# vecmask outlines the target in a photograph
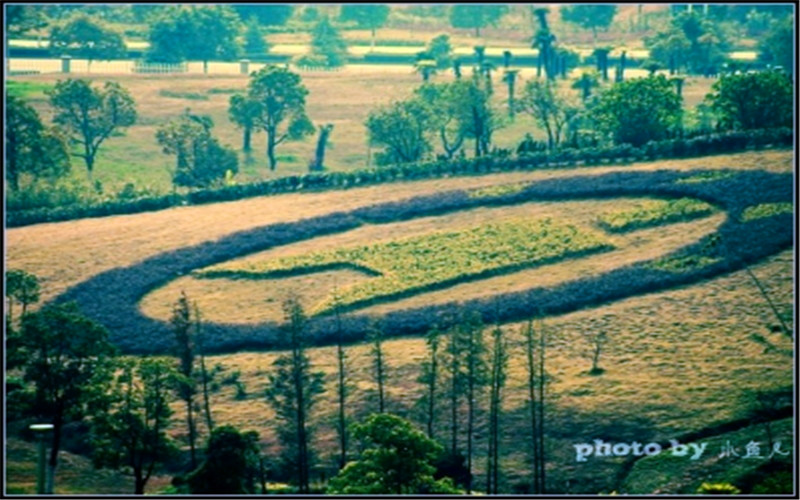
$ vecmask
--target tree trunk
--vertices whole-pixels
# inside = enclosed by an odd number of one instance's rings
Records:
[[[429,382],[429,388],[428,413],[427,424],[428,436],[432,441],[434,438],[434,429],[435,405],[436,382],[437,370],[437,359],[436,355],[437,351],[437,347],[432,347],[431,354],[431,378]]]
[[[247,153],[251,153],[251,136],[252,132],[251,127],[244,127],[243,136],[243,152]]]
[[[53,494],[54,479],[58,461],[58,454],[60,449],[61,437],[63,425],[63,403],[58,402],[58,409],[53,420],[53,436],[50,453],[49,461],[47,469],[47,474],[45,486],[45,494]]]
[[[376,28],[372,26],[371,31],[371,40],[370,51],[374,51],[375,43],[376,32]]]
[[[208,60],[204,60],[203,63],[203,72],[204,74],[208,74]]]
[[[293,365],[295,392],[297,396],[297,433],[299,480],[299,493],[308,493],[309,490],[307,441],[305,425],[305,399],[304,390],[302,382],[302,367],[301,352],[299,347],[295,347],[293,355]]]
[[[145,483],[142,472],[141,468],[134,468],[135,486],[135,490],[134,494],[139,495],[144,495],[144,491]]]
[[[196,437],[195,434],[196,431],[194,422],[192,404],[193,402],[191,398],[186,399],[187,409],[187,423],[189,435],[189,439],[191,462],[192,469],[196,469],[197,467],[195,444]]]
[[[269,166],[271,171],[275,171],[277,162],[275,156],[275,141],[274,132],[268,134],[267,141],[267,155]]]

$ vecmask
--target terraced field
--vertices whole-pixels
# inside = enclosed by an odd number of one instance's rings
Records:
[[[386,341],[389,410],[417,420],[422,387],[415,381],[426,349],[420,336],[441,312],[460,306],[480,311],[487,322],[501,321],[512,345],[502,438],[504,481],[509,487],[526,481],[526,458],[518,440],[526,432],[524,359],[519,328],[535,309],[543,312],[552,338],[547,360],[550,376],[549,468],[554,492],[688,492],[695,484],[668,484],[646,478],[647,463],[635,464],[629,477],[621,459],[602,460],[586,467],[574,462],[573,443],[606,436],[621,440],[665,440],[753,416],[757,393],[784,393],[792,388],[791,338],[779,332],[775,316],[744,268],[745,264],[765,284],[782,318],[792,327],[792,153],[775,151],[659,163],[494,175],[402,183],[325,193],[293,194],[144,214],[32,226],[7,231],[8,265],[40,275],[47,301],[76,300],[87,314],[108,326],[116,343],[128,353],[165,353],[169,350],[168,310],[182,289],[202,307],[214,354],[208,361],[239,373],[247,395],[236,399],[233,387],[223,385],[211,398],[216,421],[259,431],[265,451],[275,453],[273,415],[262,396],[268,368],[281,346],[279,305],[288,290],[300,291],[307,307],[325,313],[334,289],[350,300],[345,322],[351,368],[353,418],[373,409],[368,346],[360,344],[370,317],[380,315],[390,340]],[[335,366],[333,322],[324,314],[312,320],[312,364],[325,372],[332,388]],[[315,445],[325,463],[336,448],[332,426],[334,393],[326,392],[314,417],[321,430]],[[588,377],[585,333],[604,328],[612,340],[603,356],[604,376]],[[401,288],[374,289],[386,277],[399,276]],[[240,273],[239,278],[201,276],[213,270]],[[480,427],[476,444],[479,456],[486,444]],[[184,434],[179,415],[171,432]],[[443,434],[447,426],[443,417],[436,427]],[[490,232],[497,245],[484,244]]]

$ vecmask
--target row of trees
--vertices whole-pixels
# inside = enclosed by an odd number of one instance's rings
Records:
[[[134,477],[135,494],[143,494],[149,479],[166,463],[179,463],[179,443],[168,435],[175,398],[184,402],[189,455],[188,472],[174,480],[180,491],[195,493],[256,493],[258,482],[265,491],[265,458],[260,454],[256,432],[241,433],[230,426],[216,426],[209,394],[218,370],[210,370],[205,361],[202,320],[198,307],[183,293],[173,307],[174,357],[119,357],[106,329],[84,317],[73,303],[45,306],[32,314],[26,307],[39,299],[38,279],[22,271],[8,272],[7,360],[9,373],[9,419],[34,418],[54,424],[49,465],[51,485],[66,425],[79,421],[89,422],[94,465],[122,470]],[[473,490],[476,427],[487,425],[486,493],[499,492],[503,389],[506,377],[508,343],[500,326],[491,329],[491,342],[486,342],[480,315],[464,313],[442,319],[450,326],[434,326],[426,338],[428,350],[418,381],[426,387],[421,402],[428,434],[413,429],[410,423],[389,414],[385,385],[390,368],[384,356],[380,329],[376,324],[371,335],[374,383],[379,395],[373,416],[362,425],[350,425],[351,413],[349,364],[341,342],[337,347],[337,381],[339,452],[335,454],[339,475],[330,481],[329,493],[455,493]],[[299,493],[310,493],[312,465],[317,461],[313,447],[313,409],[324,389],[324,374],[314,370],[307,354],[307,319],[299,298],[291,295],[284,303],[284,330],[291,348],[272,363],[265,398],[275,412],[281,454],[274,469],[278,477],[291,480]],[[546,336],[542,326],[535,329],[531,320],[523,330],[528,358],[529,403],[533,422],[530,446],[536,492],[544,492],[544,444],[546,385],[545,358]],[[444,414],[449,415],[448,449],[437,442],[436,421]],[[199,425],[205,425],[208,444],[200,460],[197,439]],[[23,305],[19,318],[10,315],[15,300]],[[361,442],[358,454],[353,451],[351,437]]]
[[[476,157],[490,153],[492,132],[507,124],[516,112],[531,115],[546,135],[546,142],[540,148],[552,150],[564,146],[575,147],[590,146],[607,137],[617,144],[629,144],[639,147],[648,142],[679,136],[684,132],[684,113],[680,82],[658,75],[615,83],[593,96],[591,90],[598,85],[598,78],[587,72],[572,85],[581,91],[581,100],[566,93],[553,81],[536,79],[526,82],[521,95],[515,98],[516,77],[507,78],[509,119],[492,104],[490,82],[476,71],[471,80],[459,79],[450,83],[427,83],[416,90],[413,97],[371,111],[366,123],[371,143],[386,147],[377,157],[378,164],[419,161],[432,152],[437,141],[443,157],[449,159],[462,152],[465,140],[474,139]],[[702,107],[716,118],[718,131],[791,126],[792,83],[785,74],[777,71],[724,76],[715,82]],[[529,139],[520,145],[520,152],[537,150],[538,146]],[[712,127],[708,122],[699,126]]]
[[[527,80],[519,96],[515,93],[519,80],[515,71],[507,70],[503,78],[508,87],[507,112],[502,112],[495,104],[491,67],[475,70],[471,78],[460,78],[448,83],[423,83],[410,98],[379,107],[370,112],[365,124],[371,144],[386,148],[375,155],[377,165],[416,162],[435,152],[447,160],[465,154],[466,144],[472,140],[474,156],[491,154],[493,134],[520,113],[531,115],[545,134],[545,142],[535,142],[529,134],[520,144],[518,152],[594,145],[607,138],[618,144],[637,145],[681,135],[687,123],[703,134],[716,130],[742,130],[792,126],[792,83],[785,73],[774,71],[726,75],[717,80],[701,105],[687,113],[682,104],[682,79],[653,76],[614,83],[598,92],[593,90],[600,85],[598,75],[587,71],[571,85],[580,92],[580,100],[549,79]],[[22,178],[54,181],[70,172],[70,155],[83,159],[91,182],[98,152],[107,139],[118,135],[137,121],[136,103],[128,91],[116,82],[106,82],[103,87],[93,86],[90,81],[72,79],[58,82],[49,94],[54,113],[53,126],[44,125],[37,112],[20,98],[9,97],[5,138],[7,155],[6,178],[12,190],[19,191]],[[319,140],[309,170],[321,170],[332,126],[328,124],[313,125],[304,108],[308,92],[299,75],[283,67],[268,66],[252,74],[246,94],[232,95],[229,104],[229,119],[243,131],[242,151],[250,155],[252,135],[262,130],[266,136],[266,155],[271,171],[277,168],[277,147],[290,140],[301,140],[319,130]],[[196,188],[229,182],[238,171],[238,156],[232,148],[222,145],[213,135],[213,120],[187,111],[157,128],[156,138],[165,153],[177,157],[172,176],[175,185]]]

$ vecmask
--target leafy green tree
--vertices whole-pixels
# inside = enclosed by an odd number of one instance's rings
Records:
[[[449,35],[445,34],[440,34],[433,38],[428,44],[426,48],[427,55],[435,61],[438,69],[445,69],[450,67],[453,63],[452,54],[452,47],[450,43]]]
[[[302,83],[299,75],[286,69],[268,65],[252,75],[248,87],[248,98],[253,101],[259,103],[260,113],[255,120],[256,126],[264,130],[267,136],[267,156],[271,170],[275,170],[277,163],[275,155],[275,147],[288,140],[298,140],[314,132],[314,128],[305,111],[305,99],[308,91]]]
[[[493,132],[503,125],[499,115],[494,108],[491,101],[491,91],[487,84],[486,79],[479,80],[476,73],[466,88],[465,106],[458,109],[458,121],[462,124],[465,137],[475,139],[475,157],[490,153]]]
[[[758,47],[759,51],[759,59],[766,64],[770,64],[774,66],[779,66],[791,76],[794,74],[795,50],[794,33],[794,20],[793,16],[787,16],[783,18],[772,22],[770,29],[766,36],[760,39]]]
[[[21,316],[25,317],[27,306],[38,301],[40,297],[40,286],[38,278],[34,275],[23,270],[15,269],[7,269],[5,275],[5,295],[8,302],[8,323],[13,323],[13,304],[15,300],[22,305],[22,311]]]
[[[191,114],[187,111],[183,115],[167,122],[158,128],[156,132],[156,139],[162,147],[165,154],[175,154],[177,165],[172,177],[174,186],[195,187],[207,187],[220,182],[229,175],[235,175],[238,171],[238,158],[233,150],[220,144],[211,134],[213,123],[210,118]]]
[[[311,51],[311,55],[319,58],[323,61],[323,65],[327,67],[339,67],[345,64],[347,60],[347,44],[337,29],[331,23],[327,16],[322,16],[312,29]]]
[[[645,45],[651,52],[650,57],[670,69],[671,75],[684,65],[691,74],[702,74],[708,76],[714,74],[725,59],[728,46],[725,34],[718,24],[694,11],[681,13],[673,18],[670,23],[652,37],[645,38]]]
[[[373,495],[384,494],[457,494],[461,492],[454,487],[450,479],[435,480],[433,476],[435,469],[433,464],[443,450],[439,444],[428,438],[404,419],[390,414],[372,414],[363,424],[353,426],[353,436],[360,440],[363,451],[359,460],[350,463],[335,477],[330,480],[327,493],[348,495],[361,494]]]
[[[289,4],[236,4],[231,7],[237,12],[241,19],[248,19],[255,16],[260,24],[266,26],[277,26],[286,24],[293,12],[294,6]]]
[[[779,71],[762,71],[762,72],[723,76],[712,84],[712,92],[706,96],[706,101],[717,115],[721,125],[725,128],[741,130],[776,127],[793,127],[793,102],[794,92],[792,82],[787,75]]]
[[[54,128],[46,128],[42,123],[38,114],[32,107],[16,96],[7,96],[6,103],[5,141],[6,161],[5,176],[14,192],[20,189],[20,178],[24,175],[29,175],[35,180],[42,178],[54,179],[65,176],[70,170],[69,154],[64,140]]]
[[[229,6],[219,5],[214,6],[210,5],[192,6],[182,5],[163,9],[151,25],[149,35],[150,47],[146,56],[150,61],[170,63],[192,60],[203,61],[204,72],[207,72],[208,61],[213,59],[230,60],[238,56],[238,48],[237,37],[241,28],[241,23],[238,16]]]
[[[251,153],[251,139],[252,133],[256,127],[258,117],[262,114],[261,103],[244,95],[239,94],[235,94],[230,97],[229,104],[229,117],[232,122],[243,130],[243,145],[242,150],[246,153]]]
[[[196,38],[190,39],[186,49],[186,59],[198,59],[203,61],[204,74],[208,72],[208,62],[213,59],[232,60],[239,56],[239,47],[237,39],[241,29],[241,22],[233,10],[228,5],[217,5],[213,6],[202,6],[192,7],[196,33]]]
[[[190,306],[186,295],[183,291],[180,297],[174,305],[170,322],[172,326],[175,341],[174,352],[179,361],[178,372],[181,376],[176,380],[175,388],[178,395],[184,402],[186,406],[186,418],[190,450],[191,462],[193,468],[197,467],[196,448],[196,427],[194,411],[194,398],[197,391],[194,368],[195,348],[192,330],[192,318]]]
[[[461,112],[462,108],[469,105],[471,82],[459,80],[449,83],[423,85],[415,90],[416,94],[430,109],[431,128],[438,134],[445,156],[450,160],[461,149],[466,138],[467,125],[461,121],[467,116]]]
[[[264,37],[260,24],[255,16],[251,16],[245,24],[244,45],[244,50],[246,55],[251,57],[254,56],[259,57],[268,52],[269,47]]]
[[[564,21],[578,25],[585,29],[591,29],[593,37],[593,46],[596,45],[597,33],[598,28],[600,29],[607,30],[614,18],[617,12],[617,6],[608,4],[576,4],[562,6],[560,10],[561,17]]]
[[[18,348],[24,353],[26,363],[22,366],[25,381],[33,385],[35,393],[32,410],[41,421],[53,423],[53,429],[47,473],[47,484],[52,485],[58,463],[64,425],[79,420],[92,413],[94,408],[107,396],[111,380],[115,348],[108,342],[108,330],[82,315],[75,302],[61,305],[47,305],[39,311],[23,316]]]
[[[35,29],[40,29],[47,26],[46,18],[43,14],[41,7],[37,5],[30,5],[10,4],[5,6],[5,25],[9,38],[22,36],[29,31]]]
[[[127,54],[126,46],[121,35],[85,14],[78,14],[63,25],[54,26],[51,31],[50,38],[50,49],[58,55],[69,54],[75,57],[87,59],[90,68],[93,60],[107,60],[124,58]]]
[[[172,412],[169,405],[169,395],[175,372],[170,362],[153,358],[136,360],[128,359],[121,361],[113,384],[108,408],[94,416],[92,427],[95,466],[122,469],[135,477],[135,494],[144,494],[145,487],[157,466],[164,463],[178,450],[166,433]]]
[[[386,147],[383,159],[378,163],[404,163],[420,161],[431,148],[428,137],[432,120],[430,108],[417,99],[396,102],[370,111],[366,122],[370,143]]]
[[[311,366],[306,351],[306,327],[307,319],[297,296],[290,296],[283,304],[286,321],[283,330],[289,340],[291,352],[278,357],[273,364],[273,370],[268,376],[267,401],[275,411],[279,423],[278,436],[283,448],[283,465],[292,472],[300,493],[309,493],[310,473],[312,458],[312,451],[309,445],[312,433],[309,414],[319,394],[323,393],[323,382],[324,374],[320,372],[311,372]]]
[[[387,20],[390,10],[390,6],[385,4],[346,4],[341,6],[340,17],[340,21],[354,21],[359,28],[371,29],[371,46],[374,47],[375,38],[377,29],[383,27]]]
[[[133,125],[137,118],[136,105],[130,93],[117,82],[106,82],[102,89],[92,87],[90,81],[78,79],[68,79],[63,81],[58,81],[52,90],[47,91],[51,104],[55,109],[54,123],[62,126],[69,135],[72,142],[78,145],[82,151],[74,154],[84,159],[91,182],[97,153],[103,142],[113,134],[118,134],[121,129]]]
[[[205,458],[201,466],[187,476],[187,483],[191,494],[258,494],[255,481],[259,467],[258,435],[255,431],[241,432],[229,425],[217,427],[211,432],[205,452]]]
[[[548,138],[548,148],[552,150],[558,147],[569,123],[578,114],[578,106],[563,95],[558,92],[556,84],[549,81],[531,80],[526,83],[522,96],[518,99],[517,104],[519,110],[532,116],[538,125],[546,131]]]
[[[627,143],[639,147],[652,140],[657,141],[667,138],[680,129],[682,117],[681,99],[677,95],[671,82],[662,75],[654,77],[633,79],[615,84],[599,95],[596,104],[590,109],[590,114],[600,131],[609,134],[617,144]]]
[[[474,29],[476,38],[480,36],[480,29],[490,25],[494,25],[498,22],[500,18],[508,12],[508,5],[462,4],[456,4],[451,7],[450,12],[450,23],[453,28],[461,28]]]

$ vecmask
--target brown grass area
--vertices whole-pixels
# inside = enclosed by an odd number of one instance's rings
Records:
[[[571,444],[583,437],[611,439],[635,428],[641,432],[640,439],[664,439],[747,414],[751,407],[748,391],[784,388],[792,384],[791,358],[773,353],[764,353],[763,347],[749,339],[751,333],[761,333],[777,346],[789,350],[793,343],[781,334],[769,333],[765,326],[775,322],[770,310],[745,272],[738,272],[695,286],[632,298],[608,305],[546,319],[545,326],[551,336],[546,365],[552,380],[549,390],[551,411],[581,421],[580,436],[558,437],[567,424],[555,418],[550,424],[551,473],[558,478],[559,460],[568,460]],[[215,421],[258,431],[266,452],[277,453],[274,414],[263,398],[269,370],[278,353],[250,353],[210,356],[208,364],[220,363],[230,370],[239,370],[250,398],[242,401],[235,401],[233,387],[225,386],[211,398]],[[528,426],[522,410],[526,400],[526,368],[519,323],[503,326],[510,345],[509,376],[505,393],[503,430],[507,472],[512,478],[525,474],[519,461]],[[416,403],[423,395],[422,386],[415,381],[426,349],[422,338],[388,340],[384,343],[388,374],[389,410],[422,422]],[[335,347],[308,349],[313,369],[325,372],[327,391],[315,406],[314,421],[320,426],[315,446],[329,462],[337,446],[332,423],[335,416]],[[348,346],[350,381],[355,388],[349,403],[350,415],[358,417],[376,409],[369,345]],[[752,268],[766,285],[784,317],[792,317],[792,251],[785,251]],[[610,340],[601,357],[600,366],[607,370],[602,376],[588,376],[590,365],[584,335],[599,328],[607,330]],[[438,433],[442,440],[447,433],[445,397],[438,401]],[[180,405],[176,404],[174,433],[182,433]],[[485,440],[476,438],[477,456],[482,456]],[[600,437],[600,428],[612,434]],[[483,458],[476,462],[480,471]]]
[[[100,272],[120,266],[129,265],[161,252],[216,239],[233,232],[278,222],[288,222],[339,210],[346,211],[362,206],[450,189],[470,188],[574,175],[597,175],[613,171],[673,169],[688,170],[707,168],[761,169],[776,172],[792,172],[794,155],[789,151],[762,151],[683,160],[648,162],[627,166],[606,166],[578,169],[550,170],[407,182],[320,193],[288,194],[200,206],[180,207],[154,212],[37,225],[6,230],[7,267],[25,269],[42,279],[42,299],[48,300],[71,286]]]
[[[725,218],[720,214],[709,219],[651,229],[607,238],[617,250],[454,286],[441,291],[418,294],[412,297],[366,308],[364,312],[381,314],[390,311],[452,301],[459,301],[537,286],[552,286],[561,282],[604,272],[637,261],[650,259],[669,252],[714,230]],[[280,304],[290,290],[304,297],[308,309],[312,310],[337,288],[343,289],[362,280],[377,279],[352,271],[336,271],[275,280],[245,280],[180,278],[147,296],[142,302],[142,309],[146,314],[165,320],[170,317],[175,298],[183,291],[195,299],[208,320],[229,323],[271,321],[282,319]],[[527,203],[503,208],[483,208],[435,217],[428,217],[392,224],[367,226],[348,232],[297,243],[231,261],[230,265],[239,268],[280,257],[299,256],[306,253],[378,243],[434,232],[455,230],[522,217],[535,219],[552,218],[563,223],[587,228],[594,224],[597,214],[620,207],[633,206],[634,200],[616,199],[560,203]]]

